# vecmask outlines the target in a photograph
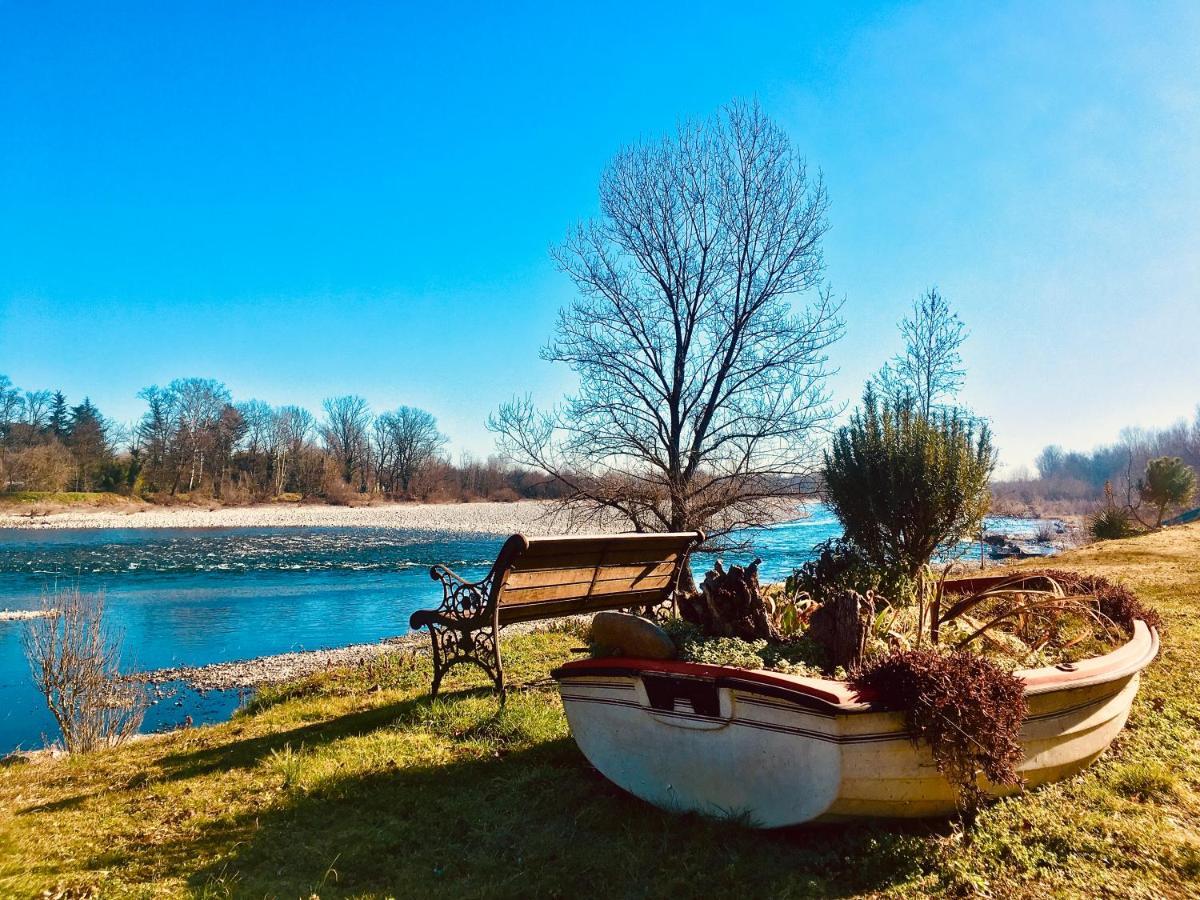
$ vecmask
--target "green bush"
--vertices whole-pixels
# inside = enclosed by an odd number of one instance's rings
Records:
[[[989,428],[956,410],[923,416],[911,400],[904,398],[881,404],[870,385],[849,424],[840,429],[825,457],[823,472],[828,502],[843,524],[846,538],[862,550],[874,565],[915,579],[940,546],[951,544],[976,531],[988,506],[988,482],[995,463]]]
[[[768,669],[799,675],[822,677],[824,660],[821,649],[809,638],[800,638],[774,643],[762,639],[750,641],[735,637],[706,637],[696,625],[679,618],[671,618],[662,623],[678,650],[680,660],[693,663],[755,669]]]
[[[785,591],[791,597],[803,592],[819,603],[825,603],[849,589],[865,596],[869,592],[880,594],[893,602],[911,597],[913,585],[903,574],[882,569],[869,558],[865,551],[844,537],[828,539],[814,547],[815,557],[801,565],[785,582]]]
[[[1106,540],[1126,538],[1135,535],[1138,531],[1128,510],[1112,506],[1098,512],[1089,518],[1087,527],[1090,535],[1096,540]]]
[[[1147,464],[1144,477],[1138,481],[1138,490],[1140,498],[1154,507],[1157,513],[1155,527],[1160,527],[1167,509],[1171,507],[1186,504],[1194,496],[1196,489],[1196,473],[1179,458],[1166,456],[1150,460]]]

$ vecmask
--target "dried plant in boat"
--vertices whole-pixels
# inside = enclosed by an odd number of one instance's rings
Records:
[[[1100,576],[1079,574],[1062,570],[1046,569],[1033,574],[1053,579],[1073,595],[1092,597],[1101,615],[1119,625],[1128,632],[1132,632],[1133,622],[1139,619],[1159,631],[1163,630],[1162,618],[1156,610],[1143,604],[1129,588],[1112,582]]]
[[[1092,652],[1101,654],[1122,640],[1122,630],[1131,634],[1133,620],[1140,617],[1152,625],[1158,625],[1157,613],[1142,606],[1128,590],[1099,578],[1052,570],[1017,572],[1007,577],[975,579],[950,579],[951,568],[939,577],[928,574],[922,581],[917,630],[918,645],[926,635],[934,646],[945,643],[962,648],[971,645],[981,652],[1023,665],[1042,664]]]
[[[869,663],[851,679],[855,687],[891,709],[904,711],[908,732],[914,743],[924,741],[930,747],[939,770],[957,789],[961,808],[969,812],[982,800],[979,775],[996,785],[1013,785],[1021,783],[1016,768],[1023,758],[1019,737],[1026,706],[1022,681],[976,653],[960,650],[947,655],[930,648],[893,653]]]

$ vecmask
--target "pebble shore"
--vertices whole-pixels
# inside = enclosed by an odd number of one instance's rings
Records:
[[[39,618],[49,617],[53,611],[40,609],[32,610],[26,610],[20,609],[16,610],[0,609],[0,622],[21,621],[27,621]]]
[[[400,652],[421,652],[428,648],[429,640],[426,635],[416,633],[371,644],[358,644],[332,649],[293,652],[247,660],[212,664],[196,667],[187,666],[149,671],[139,677],[152,684],[180,681],[200,691],[237,689],[279,683],[311,675],[329,668],[360,665],[385,654]]]
[[[7,512],[0,514],[0,528],[41,529],[210,528],[263,527],[342,527],[411,529],[458,533],[508,534],[522,532],[530,535],[549,534],[562,530],[553,504],[538,501],[433,504],[391,503],[354,507],[308,504],[271,504],[243,507],[212,508],[144,506],[129,510],[79,509],[35,515]]]
[[[267,684],[274,684],[308,676],[331,668],[361,665],[381,656],[396,653],[427,654],[431,651],[429,635],[423,631],[385,639],[376,643],[358,644],[337,648],[286,653],[246,660],[200,666],[163,669],[142,673],[139,678],[149,683],[158,685],[180,681],[199,691],[245,689]],[[503,630],[506,635],[562,626],[569,621],[585,622],[591,619],[590,614],[533,622],[512,624]]]

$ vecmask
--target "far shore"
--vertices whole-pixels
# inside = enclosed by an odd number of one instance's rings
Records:
[[[160,506],[133,501],[122,504],[58,506],[50,509],[24,508],[20,505],[0,505],[0,529],[175,529],[309,527],[314,528],[331,527],[380,528],[504,535],[520,532],[532,536],[572,531],[555,502],[536,500],[484,501],[437,503],[407,502],[378,502],[346,507],[324,503],[263,503],[241,506]],[[1015,518],[1058,520],[1077,530],[1080,525],[1079,517],[1020,515],[1006,511],[995,513]],[[797,501],[797,517],[802,516],[803,501]],[[601,530],[625,530],[616,526]]]
[[[140,505],[124,509],[92,508],[71,508],[34,515],[11,509],[0,511],[0,528],[31,529],[224,528],[261,527],[345,527],[431,530],[461,533],[509,534],[519,532],[533,535],[554,533],[563,529],[553,504],[543,501],[434,503],[386,503],[353,507],[322,504],[263,504],[250,506],[205,508],[192,506],[159,507]]]

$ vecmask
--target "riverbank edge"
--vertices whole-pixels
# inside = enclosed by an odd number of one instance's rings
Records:
[[[332,669],[360,665],[382,656],[394,653],[421,656],[430,654],[430,638],[424,631],[416,631],[375,642],[354,644],[346,646],[269,655],[243,660],[151,670],[137,675],[138,680],[157,687],[179,681],[198,691],[216,691],[243,690],[284,683]],[[562,630],[576,624],[581,626],[590,621],[590,614],[508,625],[504,630],[504,636],[542,631]]]

